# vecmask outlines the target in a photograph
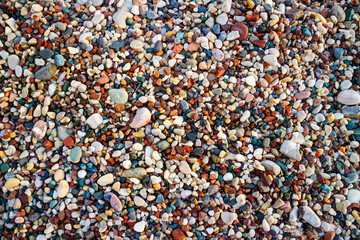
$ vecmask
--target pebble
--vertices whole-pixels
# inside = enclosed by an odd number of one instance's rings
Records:
[[[295,142],[291,140],[285,140],[282,144],[280,150],[280,152],[287,156],[288,157],[294,160],[301,160],[301,155],[299,151],[300,145]]]
[[[113,183],[114,182],[114,178],[113,174],[109,173],[110,174],[107,174],[103,176],[102,176],[97,180],[97,184],[99,184],[101,186],[105,186]]]
[[[125,178],[134,178],[142,180],[144,176],[148,175],[147,174],[146,170],[143,168],[136,168],[132,169],[126,170],[122,172],[121,176]]]
[[[6,189],[15,188],[20,185],[20,180],[16,178],[9,178],[6,182],[4,186]]]
[[[72,162],[74,163],[78,163],[81,159],[82,155],[82,151],[80,147],[77,146],[75,147],[71,150],[70,157]]]
[[[141,233],[143,232],[146,226],[146,222],[144,221],[143,221],[136,223],[134,226],[134,231]]]
[[[69,192],[70,188],[68,182],[65,180],[61,180],[58,184],[57,188],[56,189],[57,194],[59,198],[63,198],[66,197],[66,196]]]
[[[96,114],[92,114],[86,121],[87,124],[93,129],[99,128],[97,127],[101,124],[102,124],[103,121],[103,117],[98,113],[94,113]]]
[[[191,172],[191,170],[187,162],[185,161],[181,161],[180,164],[179,168],[182,173],[186,174],[190,174]]]
[[[302,206],[300,209],[300,214],[301,218],[305,220],[307,222],[312,226],[316,228],[320,227],[321,225],[321,221],[319,217],[316,214],[310,207],[306,206]]]
[[[46,65],[38,70],[35,74],[35,78],[41,80],[47,80],[51,78],[57,73],[57,69],[56,65]]]
[[[225,224],[230,225],[237,219],[237,215],[236,213],[228,212],[222,212],[221,215],[221,219]]]
[[[45,134],[46,136],[47,128],[47,124],[42,120],[37,121],[34,125],[33,130],[32,128],[32,132],[36,138],[40,139],[44,138]]]
[[[360,103],[360,94],[357,92],[353,90],[343,90],[338,94],[337,99],[338,102],[344,105],[355,105]]]
[[[265,55],[263,58],[263,60],[271,66],[276,66],[278,63],[277,58],[273,55]]]
[[[138,109],[135,116],[133,120],[130,124],[130,127],[136,129],[144,126],[149,123],[150,119],[151,119],[151,115],[150,111],[146,108],[142,108]]]
[[[11,70],[15,70],[16,66],[18,66],[20,63],[20,59],[17,55],[13,54],[11,55],[9,55],[7,59],[7,61],[8,65]]]
[[[126,104],[128,100],[128,94],[124,88],[120,88],[122,89],[110,89],[108,92],[109,97],[110,95],[110,100],[115,102],[117,104],[121,103],[122,104]]]

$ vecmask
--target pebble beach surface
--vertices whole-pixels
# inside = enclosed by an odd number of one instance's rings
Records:
[[[0,239],[85,239],[148,240],[303,239],[347,240],[360,239],[359,143],[360,139],[360,35],[359,31],[360,7],[358,0],[327,1],[251,0],[178,0],[66,0],[48,1],[2,0],[0,11]]]

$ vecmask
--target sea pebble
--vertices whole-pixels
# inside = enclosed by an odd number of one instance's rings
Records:
[[[149,122],[151,118],[151,114],[149,110],[146,108],[141,108],[139,109],[138,109],[135,116],[133,120],[130,124],[130,127],[136,129],[144,126]]]

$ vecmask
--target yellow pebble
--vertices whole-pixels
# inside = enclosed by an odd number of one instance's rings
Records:
[[[251,9],[255,7],[255,5],[253,1],[251,0],[247,0],[247,5],[249,9]]]
[[[327,116],[328,123],[332,123],[335,119],[334,115],[335,114],[331,113]]]
[[[360,217],[359,214],[355,209],[354,211],[353,209],[352,214],[356,221],[360,221]]]
[[[105,213],[107,216],[112,216],[113,212],[110,210],[106,210]]]
[[[9,178],[5,184],[4,187],[7,189],[13,188],[19,186],[20,182],[20,180],[16,178]]]

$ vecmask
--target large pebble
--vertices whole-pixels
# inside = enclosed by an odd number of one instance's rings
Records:
[[[277,59],[274,55],[265,55],[263,58],[263,60],[271,66],[276,66],[278,64]]]
[[[109,173],[101,177],[97,180],[97,184],[101,186],[105,186],[113,183],[114,182],[114,178],[113,174]]]
[[[47,65],[39,69],[35,74],[35,78],[41,80],[47,80],[51,78],[57,73],[57,69],[56,65],[52,65]]]
[[[40,120],[36,122],[32,130],[32,132],[37,139],[41,139],[44,138],[45,135],[47,130],[47,124],[42,120]]]
[[[115,102],[117,104],[123,104],[127,103],[128,99],[128,94],[124,88],[119,88],[121,89],[110,89],[108,92],[109,97],[110,95],[110,100]]]
[[[16,66],[18,66],[20,62],[20,60],[18,56],[14,54],[13,54],[9,56],[7,60],[8,66],[11,70],[15,70]]]
[[[136,114],[133,120],[130,124],[130,127],[133,128],[139,128],[146,125],[150,120],[151,118],[151,113],[148,109],[144,107],[144,108],[139,109]]]
[[[359,203],[360,205],[360,191],[356,189],[350,189],[348,192],[347,196],[347,200],[351,203]]]
[[[125,8],[123,8],[114,13],[113,18],[114,22],[118,25],[118,27],[122,28],[126,28],[127,24],[126,26],[126,21],[128,13],[127,9]]]
[[[86,122],[92,129],[96,129],[100,124],[102,124],[103,120],[102,116],[99,113],[95,113],[91,115],[86,121]]]
[[[113,194],[110,199],[110,205],[117,211],[121,211],[123,207],[121,202],[118,197],[114,194]]]
[[[58,185],[56,189],[58,197],[60,198],[64,198],[69,192],[70,189],[69,184],[66,180],[61,180]]]
[[[82,149],[79,147],[78,146],[74,147],[71,151],[70,156],[71,161],[74,163],[78,163],[80,160],[82,156]]]
[[[264,167],[266,169],[272,172],[276,175],[279,175],[281,173],[281,169],[279,165],[274,162],[270,160],[264,160],[266,161],[262,161],[261,163]]]
[[[355,105],[360,103],[360,94],[357,92],[353,90],[344,90],[340,92],[337,97],[337,101],[342,104],[347,105]]]
[[[228,212],[222,212],[221,215],[221,219],[225,224],[230,225],[234,222],[235,219],[237,219],[237,215],[236,213]]]
[[[189,165],[186,161],[185,162],[184,160],[180,162],[180,164],[179,168],[181,172],[185,174],[189,174],[191,173],[191,169]]]
[[[316,228],[320,227],[321,225],[321,221],[319,217],[317,215],[310,207],[306,206],[302,206],[300,209],[299,213],[302,218],[311,225]]]
[[[143,232],[146,226],[146,221],[142,221],[137,223],[134,225],[134,231],[141,233]]]
[[[15,187],[19,186],[20,182],[21,181],[17,178],[9,178],[6,182],[4,186],[6,189],[15,188]]]
[[[135,168],[133,169],[129,169],[122,172],[121,177],[128,178],[136,178],[140,180],[142,180],[144,176],[148,175],[147,174],[146,170],[143,168]]]

